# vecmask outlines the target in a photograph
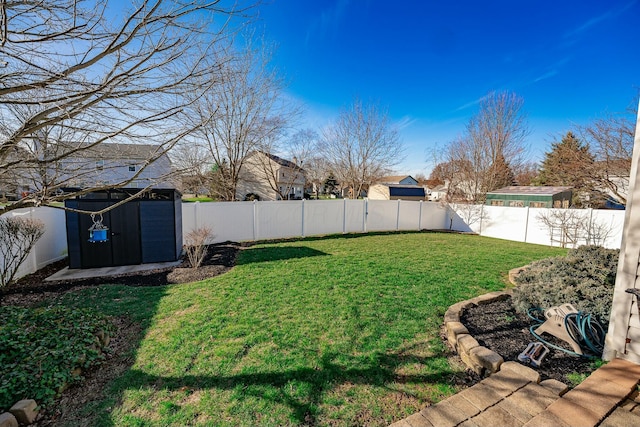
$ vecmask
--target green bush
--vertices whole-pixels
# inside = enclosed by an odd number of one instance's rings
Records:
[[[608,323],[611,309],[619,251],[607,249],[596,246],[583,246],[576,249],[570,250],[566,257],[556,257],[543,260],[534,263],[515,279],[518,286],[514,289],[513,300],[516,309],[523,312],[532,307],[538,307],[546,309],[566,303],[570,303],[579,310],[595,316],[605,327]]]
[[[0,412],[7,410],[17,401],[28,398],[34,399],[42,406],[50,405],[62,387],[81,378],[72,372],[77,368],[87,369],[104,358],[96,334],[101,330],[108,333],[112,330],[112,325],[103,315],[87,310],[52,307],[35,309],[10,306],[0,307]]]

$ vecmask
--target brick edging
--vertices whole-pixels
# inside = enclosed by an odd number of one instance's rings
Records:
[[[452,347],[459,355],[465,365],[473,371],[482,376],[489,375],[498,371],[504,360],[498,353],[479,344],[460,320],[462,311],[473,306],[488,304],[497,301],[505,300],[511,297],[511,291],[496,291],[473,298],[465,301],[459,302],[449,307],[444,316],[444,324],[447,340]]]

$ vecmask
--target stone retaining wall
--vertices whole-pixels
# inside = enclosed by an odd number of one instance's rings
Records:
[[[463,310],[474,306],[486,304],[507,299],[511,296],[511,291],[499,291],[482,295],[475,298],[454,304],[447,310],[444,316],[444,325],[448,342],[459,355],[466,366],[481,376],[487,376],[500,370],[500,367],[504,361],[502,357],[497,353],[479,344],[476,339],[471,336],[467,328],[459,321]]]

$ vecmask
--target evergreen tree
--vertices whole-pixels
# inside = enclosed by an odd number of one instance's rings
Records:
[[[535,185],[562,186],[568,186],[573,187],[573,205],[577,207],[597,207],[601,204],[602,195],[596,190],[592,176],[595,160],[588,144],[583,144],[572,132],[568,132],[560,142],[552,143],[551,151],[547,152],[541,166],[538,177],[535,181]]]

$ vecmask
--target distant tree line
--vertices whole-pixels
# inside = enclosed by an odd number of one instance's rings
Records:
[[[448,203],[483,204],[488,192],[507,186],[518,185],[570,186],[574,188],[572,206],[577,207],[603,207],[609,199],[614,199],[622,205],[626,204],[633,146],[634,130],[637,103],[625,114],[610,114],[584,126],[577,126],[569,131],[556,142],[552,142],[550,148],[539,165],[527,159],[526,141],[530,131],[523,108],[524,102],[518,95],[508,92],[491,92],[481,100],[478,113],[471,118],[462,136],[445,146],[443,158],[433,169],[429,179],[446,183]]]

